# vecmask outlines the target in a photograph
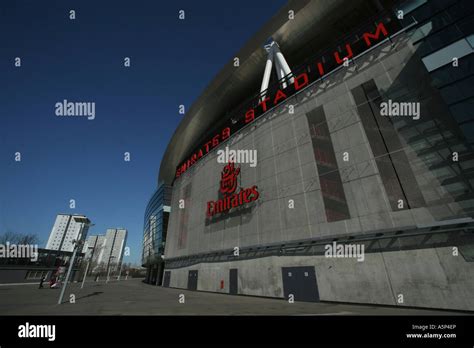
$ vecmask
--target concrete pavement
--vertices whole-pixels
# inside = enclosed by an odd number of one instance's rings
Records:
[[[158,287],[146,284],[139,279],[130,279],[126,281],[100,282],[86,282],[82,290],[79,283],[69,284],[64,299],[65,303],[57,306],[60,290],[47,288],[39,289],[37,285],[24,286],[8,285],[0,287],[0,312],[4,315],[434,315],[463,314],[457,312],[362,305],[326,303],[317,303],[297,302],[290,304],[283,299],[279,299],[239,296]],[[71,293],[75,295],[75,303],[69,303]],[[185,303],[179,303],[179,297],[183,293]]]

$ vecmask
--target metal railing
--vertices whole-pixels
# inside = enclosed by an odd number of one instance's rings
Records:
[[[340,244],[364,244],[366,253],[433,248],[437,247],[474,245],[474,220],[468,218],[446,223],[441,221],[437,225],[425,226],[413,226],[402,229],[391,229],[375,231],[369,234],[353,234],[335,237],[309,239],[244,247],[239,248],[239,256],[234,256],[234,249],[228,249],[165,259],[166,269],[181,268],[200,263],[225,262],[273,256],[305,256],[324,255],[326,245],[336,242]],[[472,257],[463,255],[466,261],[474,261]]]

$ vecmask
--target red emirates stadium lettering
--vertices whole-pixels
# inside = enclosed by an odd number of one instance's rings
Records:
[[[237,178],[240,173],[240,168],[235,168],[235,164],[231,162],[225,166],[221,174],[220,191],[224,197],[216,201],[211,201],[207,202],[206,216],[211,219],[214,215],[226,212],[230,210],[254,201],[258,199],[259,195],[257,185],[250,188],[241,189],[237,194]]]
[[[251,123],[260,116],[274,107],[282,103],[294,94],[332,71],[372,47],[383,39],[388,37],[389,33],[384,23],[381,22],[376,25],[375,30],[363,33],[358,41],[354,43],[344,43],[340,46],[340,50],[336,50],[327,56],[325,60],[321,58],[312,62],[300,73],[294,76],[294,83],[285,88],[278,89],[271,95],[267,95],[252,103],[253,107],[244,110],[243,114],[236,115],[235,125],[232,125],[232,132],[235,132],[246,125]],[[186,171],[214,148],[223,142],[231,136],[231,127],[226,127],[219,133],[210,138],[196,150],[177,167],[176,174],[176,178]],[[227,209],[232,206],[232,202],[224,201],[226,202],[208,202],[212,205],[208,209],[208,211],[220,211]],[[393,22],[387,22],[391,31],[393,30]],[[239,202],[243,199],[244,193],[242,193],[242,199],[233,198],[235,202]]]
[[[225,127],[220,133],[215,135],[211,140],[207,142],[198,150],[194,153],[184,162],[177,168],[176,173],[176,177],[178,177],[185,172],[201,158],[221,143],[229,138],[231,134],[231,131],[229,127]]]
[[[260,114],[266,112],[270,109],[276,106],[285,100],[286,100],[289,95],[285,94],[282,90],[278,89],[273,97],[266,97],[262,100],[260,102],[256,108],[249,109],[245,114],[245,123],[251,123],[255,118],[257,109],[260,108]],[[367,49],[372,46],[372,40],[380,40],[382,36],[387,37],[389,33],[382,22],[376,26],[375,34],[369,33],[364,33],[362,36]],[[342,65],[346,61],[354,57],[354,53],[351,44],[348,43],[343,46],[345,52],[340,53],[339,51],[335,51],[333,55],[335,61],[337,65]],[[308,73],[304,72],[295,78],[294,86],[295,92],[307,86],[309,82],[309,78]],[[314,66],[310,66],[311,69],[316,69],[320,77],[323,77],[326,73],[323,62],[316,62]],[[341,55],[345,55],[342,58]]]
[[[235,194],[225,196],[224,198],[216,201],[211,201],[207,202],[207,209],[206,214],[208,218],[212,217],[216,214],[222,213],[227,211],[233,208],[236,208],[245,204],[250,203],[258,199],[259,195],[258,188],[257,186],[253,186],[253,187],[245,189],[240,190],[240,192]]]

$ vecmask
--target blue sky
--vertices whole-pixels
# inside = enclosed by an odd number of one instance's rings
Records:
[[[36,233],[40,240],[40,247],[45,245],[57,213],[85,214],[96,224],[88,234],[103,234],[107,228],[122,227],[129,229],[128,244],[132,255],[124,261],[140,263],[144,209],[156,186],[160,162],[169,140],[183,116],[178,114],[178,105],[183,104],[188,108],[218,72],[259,28],[287,2],[282,0],[260,1],[89,1],[41,1],[3,0],[0,4],[0,36],[2,43],[0,53],[0,232]],[[64,100],[96,103],[96,116],[93,121],[83,117],[56,117],[55,104]],[[123,57],[131,57],[131,68],[123,67]],[[185,10],[186,20],[180,21],[177,15],[180,9]],[[14,152],[21,152],[22,162],[14,162]],[[21,57],[21,68],[14,67],[14,57]],[[124,152],[131,152],[131,162],[124,162]],[[69,209],[69,199],[76,199],[76,209]],[[76,10],[76,20],[69,20],[70,9]]]

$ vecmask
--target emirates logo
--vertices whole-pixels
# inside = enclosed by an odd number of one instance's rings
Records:
[[[240,168],[235,168],[235,164],[231,160],[223,169],[221,173],[220,188],[223,198],[219,199],[216,201],[211,201],[207,202],[206,216],[211,219],[214,215],[224,213],[230,210],[252,202],[257,200],[259,196],[257,185],[247,188],[241,188],[237,194],[237,180],[240,173]]]
[[[233,162],[229,162],[224,168],[221,174],[220,189],[221,193],[225,195],[226,194],[231,194],[235,192],[237,187],[237,178],[240,173],[240,168],[235,168],[235,166]]]

